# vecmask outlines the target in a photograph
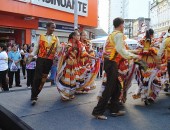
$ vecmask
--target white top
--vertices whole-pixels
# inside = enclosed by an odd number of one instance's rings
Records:
[[[0,52],[0,71],[4,71],[8,69],[8,56],[6,52],[5,51],[1,51],[3,52]]]

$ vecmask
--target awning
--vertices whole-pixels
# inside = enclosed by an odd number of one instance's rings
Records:
[[[103,37],[91,40],[91,43],[95,43],[95,44],[99,43],[103,43],[103,45],[106,41],[108,37],[109,36],[105,36]]]
[[[108,34],[101,28],[85,28],[85,30],[86,30],[93,33],[97,36],[107,36]]]

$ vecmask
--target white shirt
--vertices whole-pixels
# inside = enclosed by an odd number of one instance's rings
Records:
[[[8,56],[6,52],[5,51],[1,51],[3,52],[0,52],[0,71],[4,71],[8,69]]]

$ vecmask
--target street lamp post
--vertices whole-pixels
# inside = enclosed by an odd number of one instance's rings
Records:
[[[74,0],[74,29],[78,29],[78,0]]]

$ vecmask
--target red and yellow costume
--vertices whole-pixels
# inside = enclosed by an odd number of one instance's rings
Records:
[[[142,70],[143,69],[138,68],[136,74],[137,74],[137,78],[136,78],[138,82],[139,88],[137,94],[134,94],[133,97],[134,99],[141,98],[142,101],[148,101],[148,99],[151,99],[153,101],[155,100],[159,93],[161,89],[161,71],[159,71],[156,67],[156,60],[158,49],[158,48],[154,46],[155,41],[154,43],[153,39],[151,42],[145,39],[141,40],[141,43],[143,47],[139,49],[140,53],[138,53],[142,56],[142,60],[147,63],[148,67],[146,71]]]
[[[90,72],[94,69],[95,65],[96,67],[95,59],[92,59],[88,57],[83,57],[82,59],[81,57],[80,63],[83,69],[85,69],[85,73],[81,76],[83,76],[82,79],[83,81],[84,79],[84,82],[88,83],[89,81],[93,81],[93,83],[91,83],[84,88],[85,89],[81,91],[88,91],[96,88],[96,86],[94,82],[94,79],[97,77],[93,75],[95,74]],[[95,54],[93,49],[92,46],[91,42],[87,40],[83,40],[82,43],[82,44],[86,51],[90,56],[95,57]],[[97,69],[96,71],[98,71]]]
[[[57,44],[55,44],[57,41],[57,39],[53,34],[51,42],[49,44],[45,36],[44,35],[40,35],[39,46],[38,57],[43,58],[49,59],[53,60],[55,56],[56,52]],[[47,53],[50,51],[52,52],[50,54],[47,58]],[[53,46],[52,50],[50,50],[51,46]]]
[[[81,60],[86,57],[88,56],[88,55],[84,47],[81,42],[77,41],[76,46],[74,46],[72,40],[70,40],[68,44],[63,47],[60,58],[59,59],[58,69],[57,80],[57,87],[62,97],[63,98],[68,100],[73,98],[76,91],[83,91],[89,84],[90,86],[93,81],[89,80],[89,82],[86,82],[83,80],[86,69],[83,68]],[[97,74],[97,70],[95,69],[90,72],[94,74],[94,77],[91,78],[94,78]],[[99,62],[98,64],[93,68],[97,68],[96,66],[98,66]]]
[[[33,84],[32,91],[31,100],[37,100],[37,97],[40,92],[42,89],[45,83],[48,76],[50,70],[53,63],[53,60],[55,56],[57,49],[58,47],[59,49],[59,41],[57,37],[55,35],[51,34],[52,35],[40,35],[40,36],[39,40],[37,44],[35,44],[33,53],[31,54],[36,55],[37,55],[38,59],[37,57],[35,73]]]
[[[115,31],[111,34],[110,34],[107,40],[106,46],[105,47],[104,58],[109,58],[109,60],[112,60],[116,62],[118,66],[119,77],[118,78],[121,85],[121,91],[120,100],[123,102],[127,101],[126,100],[126,93],[129,88],[130,88],[132,79],[133,77],[133,73],[135,69],[135,66],[133,66],[133,62],[131,62],[128,60],[122,57],[116,50],[115,46],[114,39],[113,39],[116,34],[120,33],[119,31]],[[99,99],[102,95],[103,91],[104,91],[107,80],[107,77],[105,72],[104,72],[102,84],[101,89],[98,95]],[[124,43],[124,47],[127,51],[128,50],[128,46],[127,48],[126,43]],[[123,40],[124,40],[127,38],[124,36]]]

